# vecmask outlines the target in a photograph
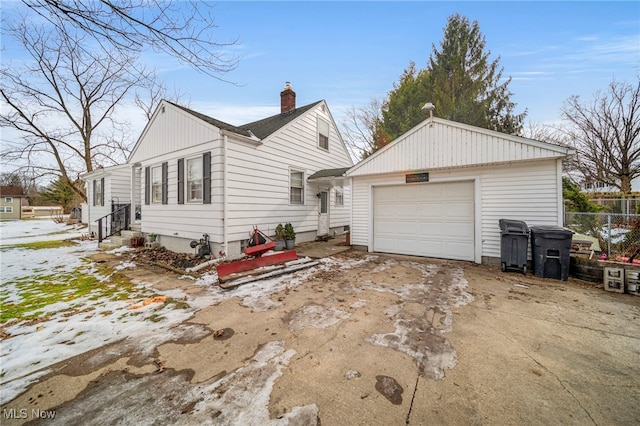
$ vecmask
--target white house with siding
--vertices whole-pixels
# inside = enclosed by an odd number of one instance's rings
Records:
[[[562,159],[574,153],[571,149],[547,143],[501,133],[434,117],[424,121],[345,173],[352,179],[352,211],[351,242],[355,247],[370,251],[492,263],[500,260],[500,232],[498,221],[502,218],[526,221],[529,226],[540,225],[561,226],[563,209],[562,198]]]
[[[82,204],[82,222],[88,224],[88,232],[97,234],[98,227],[97,220],[107,215],[120,207],[131,203],[131,179],[130,166],[124,164],[105,168],[101,168],[89,173],[84,173],[81,177],[85,183],[85,193],[87,196],[87,202]]]
[[[313,240],[322,235],[342,233],[350,222],[350,186],[344,172],[353,164],[326,103],[322,100],[298,108],[295,104],[296,94],[288,84],[281,93],[281,114],[240,126],[231,125],[167,101],[162,101],[136,143],[127,162],[132,208],[132,225],[145,233],[156,233],[160,244],[173,251],[194,253],[189,242],[202,238],[205,233],[209,236],[213,253],[225,252],[230,257],[240,256],[252,229],[256,227],[272,236],[277,224],[290,222],[295,228],[297,242]],[[90,191],[94,174],[86,178]]]

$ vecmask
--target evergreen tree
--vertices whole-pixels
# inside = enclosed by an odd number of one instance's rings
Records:
[[[563,197],[566,210],[572,212],[591,213],[603,211],[603,207],[591,201],[581,190],[579,186],[566,177],[562,178]]]
[[[460,122],[509,134],[519,134],[522,129],[522,124],[527,112],[518,115],[514,114],[515,103],[510,100],[512,94],[508,88],[511,78],[502,81],[503,70],[499,65],[499,58],[492,61],[489,60],[490,51],[486,51],[486,41],[481,32],[477,20],[472,23],[465,17],[456,14],[449,17],[439,51],[434,44],[429,63],[429,99],[424,99],[435,104],[437,116]]]
[[[493,61],[489,59],[490,52],[485,52],[486,43],[476,20],[472,23],[465,17],[456,14],[449,17],[439,51],[434,44],[428,67],[424,70],[417,70],[412,62],[405,70],[384,104],[382,128],[382,134],[392,140],[416,125],[429,116],[421,108],[427,102],[433,103],[436,107],[434,115],[443,118],[510,134],[520,134],[526,113],[514,114],[515,104],[510,99],[512,94],[508,88],[511,78],[502,81],[503,70],[499,66],[499,58]]]
[[[42,190],[40,194],[44,200],[54,203],[54,204],[62,206],[65,213],[69,213],[72,206],[77,195],[73,188],[61,176],[58,179],[52,182],[49,186]]]
[[[374,138],[377,150],[395,138],[408,130],[426,118],[424,111],[421,109],[428,95],[427,89],[428,79],[428,72],[425,70],[417,70],[414,62],[410,62],[409,66],[405,69],[398,83],[394,83],[394,88],[389,94],[389,98],[383,103],[382,112],[382,122],[378,125],[374,134]]]

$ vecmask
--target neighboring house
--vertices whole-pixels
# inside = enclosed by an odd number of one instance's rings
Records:
[[[22,210],[23,198],[26,202],[26,195],[24,195],[21,187],[17,186],[0,186],[0,220],[9,220],[22,219]]]
[[[125,167],[129,174],[133,224],[143,232],[158,234],[159,243],[173,251],[194,253],[190,242],[209,235],[213,252],[225,251],[231,258],[240,255],[254,226],[272,236],[277,224],[291,222],[297,232],[297,242],[313,240],[318,236],[343,232],[350,222],[350,194],[349,181],[343,174],[353,164],[325,101],[319,101],[297,108],[295,102],[296,94],[288,84],[281,93],[281,114],[240,126],[231,125],[167,101],[161,102],[136,143]],[[96,172],[85,175],[89,199],[97,198],[93,188],[102,188],[103,208],[110,196],[107,192],[113,175],[107,168],[100,175]],[[109,212],[104,208],[99,212],[93,205],[87,219],[94,222],[100,214]]]
[[[592,181],[586,180],[582,182],[581,187],[582,191],[588,193],[592,194],[605,193],[620,193],[620,189],[617,187],[601,181]],[[640,178],[635,178],[631,180],[631,192],[640,192]]]
[[[64,214],[64,209],[60,206],[29,206],[22,204],[22,218],[46,217],[55,216],[59,216]]]
[[[571,149],[547,143],[500,133],[438,118],[432,118],[424,121],[354,167],[345,174],[352,179],[352,211],[351,242],[354,246],[371,251],[491,263],[500,263],[500,231],[498,221],[503,218],[525,221],[529,225],[562,225],[562,160],[573,153]]]

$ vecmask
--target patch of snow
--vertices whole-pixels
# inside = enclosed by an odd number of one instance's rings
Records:
[[[117,270],[121,270],[135,268],[137,265],[133,262],[127,261],[123,261],[125,262],[122,262],[113,269]]]
[[[238,425],[242,424],[279,425],[299,424],[312,425],[317,424],[318,408],[314,403],[303,407],[294,407],[291,412],[285,414],[277,419],[270,419],[268,407],[272,390],[276,380],[282,375],[282,369],[289,364],[290,359],[297,353],[293,350],[284,351],[284,341],[276,341],[267,343],[258,351],[247,365],[231,373],[204,389],[202,393],[213,396],[197,404],[190,416],[195,424],[219,424]],[[219,411],[221,415],[212,421],[210,413]]]
[[[66,239],[79,238],[83,235],[83,231],[87,231],[86,226],[80,224],[68,225],[64,223],[57,223],[49,218],[40,218],[36,219],[11,221],[4,221],[0,222],[0,246],[4,246],[43,241],[53,241]]]
[[[352,308],[356,309],[361,308],[366,306],[366,300],[362,299],[360,299],[355,302],[351,303],[349,306]]]
[[[294,331],[302,329],[308,326],[312,326],[321,329],[329,327],[345,319],[352,317],[350,313],[334,308],[328,308],[328,307],[316,304],[309,304],[296,311],[289,323],[289,327],[291,331]]]
[[[473,300],[473,296],[463,290],[468,286],[462,268],[448,267],[449,280],[445,280],[446,275],[437,275],[443,266],[430,264],[424,265],[413,262],[399,262],[389,259],[384,266],[394,263],[399,263],[421,270],[426,283],[400,285],[382,284],[374,285],[370,282],[363,287],[370,290],[394,293],[401,297],[402,302],[388,307],[384,312],[389,318],[395,321],[395,329],[392,333],[375,334],[365,339],[368,343],[397,350],[412,357],[422,375],[432,380],[443,379],[446,369],[454,368],[457,363],[457,354],[448,341],[441,335],[453,329],[453,308],[469,303]],[[430,322],[428,318],[411,316],[404,311],[404,307],[410,303],[425,304],[432,306],[433,322],[438,312],[437,323]],[[436,276],[441,278],[441,282],[437,283]]]

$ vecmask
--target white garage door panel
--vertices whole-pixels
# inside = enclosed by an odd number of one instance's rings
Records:
[[[446,216],[452,218],[462,218],[466,221],[469,217],[473,217],[473,203],[471,202],[452,201],[446,205],[445,212]]]
[[[374,251],[464,260],[474,260],[474,189],[473,182],[445,183],[375,187],[373,191],[374,205],[373,221],[374,231]]]

